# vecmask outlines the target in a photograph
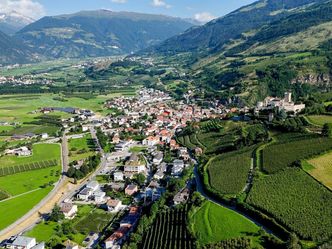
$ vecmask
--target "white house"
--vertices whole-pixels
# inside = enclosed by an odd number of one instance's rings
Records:
[[[97,190],[99,187],[99,183],[96,181],[93,181],[89,182],[86,186],[86,188],[88,188],[92,190],[93,192]]]
[[[124,167],[124,169],[125,175],[130,177],[136,174],[142,173],[146,173],[146,169],[145,162],[138,154],[134,153],[132,153],[129,159],[126,163]]]
[[[184,162],[183,160],[179,160],[177,159],[173,161],[172,175],[175,176],[179,176],[182,172],[184,168]]]
[[[33,238],[22,236],[17,236],[17,237],[9,247],[9,248],[16,249],[31,249],[37,245],[36,240],[37,239]]]
[[[77,213],[78,210],[77,205],[74,205],[70,203],[63,203],[61,206],[61,211],[64,215],[66,219],[73,219]]]
[[[94,192],[89,188],[85,188],[81,191],[80,191],[77,197],[78,197],[78,199],[82,200],[87,201],[92,194]]]
[[[85,125],[82,125],[82,131],[85,132],[89,130],[89,126]]]
[[[154,157],[153,160],[153,164],[158,165],[163,161],[163,153],[162,152],[158,152]]]
[[[41,136],[42,139],[48,139],[49,137],[50,136],[46,133],[43,133]]]
[[[103,203],[105,200],[106,193],[102,191],[98,191],[93,194],[95,202],[98,204]]]
[[[119,200],[113,199],[109,199],[111,200],[108,200],[107,204],[107,208],[109,212],[118,212],[120,209],[122,205],[122,202]]]
[[[119,171],[118,171],[114,173],[114,181],[123,181],[124,180],[124,176],[123,172]]]

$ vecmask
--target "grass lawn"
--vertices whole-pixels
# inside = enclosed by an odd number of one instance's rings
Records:
[[[323,126],[326,123],[332,123],[332,116],[326,115],[310,115],[312,116],[308,116],[309,121],[313,123],[314,124]]]
[[[11,131],[11,130],[15,128],[12,126],[0,126],[0,133],[5,132]]]
[[[78,232],[74,234],[70,234],[70,236],[62,236],[61,239],[63,241],[70,239],[79,244],[81,244],[86,237],[91,231],[100,232],[114,219],[114,215],[100,209],[96,209],[92,206],[86,205],[78,206],[78,214],[74,219],[70,221]],[[54,222],[43,222],[38,224],[29,231],[28,231],[23,235],[27,236],[34,237],[39,241],[43,241],[48,242],[53,236],[57,234],[57,229],[58,223]]]
[[[59,223],[53,222],[43,222],[38,224],[32,229],[24,234],[25,236],[34,237],[39,242],[43,241],[47,242],[56,232],[56,228],[58,224]]]
[[[69,141],[70,161],[72,162],[72,161],[84,159],[88,157],[93,155],[95,152],[95,146],[94,142],[91,137],[91,134],[87,134],[89,135],[85,135],[83,138],[71,139]]]
[[[84,216],[74,225],[76,230],[81,233],[83,234],[87,234],[90,232],[101,232],[105,227],[107,225],[111,222],[114,217],[114,214],[109,213],[106,211],[99,209],[95,209],[88,214]]]
[[[51,167],[43,169],[36,170],[9,175],[0,178],[0,190],[3,190],[13,196],[20,194],[39,188],[43,185],[51,182],[55,182],[59,179],[61,171],[61,166],[54,166],[56,167]]]
[[[190,223],[191,229],[197,239],[201,244],[205,244],[217,242],[228,239],[246,236],[250,233],[256,233],[259,231],[259,227],[244,217],[240,215],[235,212],[220,206],[208,201],[206,201],[190,218]]]
[[[0,167],[6,167],[15,165],[19,165],[28,163],[41,161],[54,159],[59,160],[60,160],[61,152],[61,148],[59,144],[34,144],[32,152],[33,152],[32,156],[26,157],[21,157],[8,155],[6,156],[0,157]]]
[[[312,167],[311,169],[306,170],[309,174],[319,181],[331,190],[332,190],[332,153],[328,153],[326,154],[318,157],[307,161]]]
[[[4,229],[6,227],[14,222],[21,217],[30,210],[36,205],[50,192],[52,188],[48,187],[37,191],[35,192],[24,195],[17,198],[2,202],[0,202],[0,230]]]
[[[136,146],[131,148],[130,147],[130,152],[133,153],[139,153],[144,151],[148,148],[144,146]]]

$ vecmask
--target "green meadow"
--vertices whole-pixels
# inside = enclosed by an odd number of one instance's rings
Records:
[[[95,145],[90,134],[86,134],[83,138],[70,139],[69,142],[70,161],[81,160],[93,155],[95,150]]]
[[[96,112],[108,112],[103,107],[104,102],[109,99],[121,95],[121,92],[104,95],[95,96],[91,98],[82,98],[78,95],[71,97],[69,95],[65,96],[58,94],[41,94],[25,95],[21,94],[13,95],[4,95],[0,96],[0,121],[19,122],[29,122],[33,121],[37,117],[41,115],[41,113],[37,111],[44,107],[69,107],[86,109],[90,109]],[[61,112],[55,112],[54,115],[58,115],[63,118],[67,118],[71,115]],[[60,101],[60,99],[64,99],[66,101]]]
[[[61,152],[61,148],[59,144],[34,144],[32,150],[32,155],[30,156],[24,157],[20,157],[12,155],[8,155],[0,157],[0,167],[7,167],[17,165],[25,164],[33,162],[37,162],[47,160],[55,159],[60,160]]]
[[[47,187],[19,197],[12,199],[6,201],[0,202],[0,214],[2,214],[0,217],[0,230],[1,230],[8,226],[17,220],[30,210],[36,205],[51,191],[52,187]]]
[[[220,206],[208,201],[206,201],[190,218],[190,226],[192,231],[199,242],[204,245],[204,244],[213,243],[228,239],[242,237],[246,236],[250,233],[256,233],[259,231],[259,227],[249,220],[233,211]]]

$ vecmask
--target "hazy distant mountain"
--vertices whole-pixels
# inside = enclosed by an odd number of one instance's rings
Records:
[[[6,65],[7,64],[11,64],[20,63],[18,64],[28,63],[34,61],[36,57],[35,56],[27,47],[13,38],[1,32],[0,33],[0,64]]]
[[[36,52],[53,58],[66,57],[77,57],[98,56],[113,55],[133,52],[160,43],[160,42],[184,31],[193,26],[191,22],[178,18],[169,17],[160,15],[154,15],[124,12],[114,12],[106,10],[98,10],[96,11],[85,11],[73,14],[50,17],[45,17],[27,26],[18,32],[15,36]]]
[[[1,13],[0,11],[0,31],[1,31],[7,34],[12,35],[27,25],[35,21],[35,20],[29,17],[23,15],[17,12],[13,11],[9,13]]]

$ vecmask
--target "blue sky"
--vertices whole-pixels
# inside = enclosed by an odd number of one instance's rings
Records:
[[[0,11],[4,12],[6,11],[15,10],[31,17],[38,18],[44,15],[55,15],[76,12],[82,10],[90,10],[103,8],[118,11],[129,11],[147,13],[162,14],[181,17],[194,18],[207,21],[214,17],[219,17],[228,13],[244,5],[254,2],[254,0],[0,0]]]

